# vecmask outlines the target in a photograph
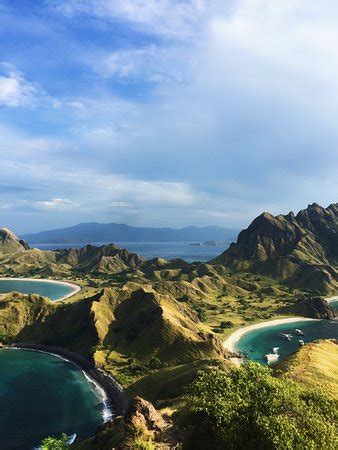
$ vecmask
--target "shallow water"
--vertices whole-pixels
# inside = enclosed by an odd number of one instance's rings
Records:
[[[68,434],[77,433],[80,438],[88,437],[94,433],[96,428],[102,421],[103,400],[100,394],[94,388],[92,383],[88,382],[80,368],[53,355],[23,350],[7,350],[0,350],[0,448],[4,450],[28,450],[39,443],[43,438],[49,435],[59,435],[63,432]]]
[[[70,295],[73,291],[73,287],[63,283],[55,282],[49,282],[41,280],[32,280],[0,279],[0,293],[6,293],[14,291],[17,291],[24,294],[38,294],[49,298],[52,300],[58,300],[66,296]]]
[[[279,362],[289,355],[300,348],[299,339],[303,339],[305,343],[312,342],[318,339],[328,339],[333,338],[338,339],[338,319],[333,320],[326,320],[306,321],[300,320],[296,322],[286,324],[274,325],[250,331],[241,337],[235,346],[236,351],[244,353],[248,359],[256,361],[266,365],[265,355],[272,352],[273,347],[279,347],[278,353],[280,354]],[[291,342],[284,339],[281,333],[287,333],[292,334]],[[305,336],[298,336],[295,332],[296,329],[300,329],[304,332]]]

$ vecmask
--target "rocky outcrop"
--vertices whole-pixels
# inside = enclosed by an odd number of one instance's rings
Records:
[[[20,252],[22,252],[29,249],[29,245],[24,241],[19,239],[15,234],[8,229],[7,228],[3,228],[1,229],[0,230],[0,253],[5,254]]]
[[[274,216],[266,212],[262,214],[253,221],[248,228],[240,232],[237,242],[232,244],[225,252],[211,262],[215,264],[224,264],[241,271],[252,271],[271,276],[280,281],[286,281],[300,287],[307,287],[309,281],[312,289],[317,289],[323,293],[335,291],[338,285],[338,275],[335,267],[338,256],[338,204],[332,204],[328,208],[324,208],[314,203],[295,215],[291,212],[286,215]]]
[[[309,298],[297,300],[295,304],[287,308],[285,308],[280,312],[289,312],[293,314],[316,319],[332,319],[336,317],[336,311],[331,307],[327,301],[320,297],[309,297]]]
[[[154,433],[162,431],[165,428],[166,424],[162,416],[154,407],[151,403],[147,401],[142,398],[137,396],[131,402],[125,416],[125,424],[132,427],[136,429],[147,429],[150,433]]]
[[[137,448],[156,448],[164,450],[168,450],[174,448],[178,448],[178,444],[172,431],[172,424],[163,417],[154,407],[151,403],[140,397],[135,397],[131,402],[129,408],[124,416],[117,417],[103,424],[97,428],[95,435],[91,440],[85,441],[88,446],[84,447],[93,450],[110,450],[113,448],[119,450],[132,449],[136,448],[136,439],[138,443]]]

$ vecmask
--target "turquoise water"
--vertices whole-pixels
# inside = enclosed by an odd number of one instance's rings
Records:
[[[36,280],[0,279],[0,293],[6,293],[14,291],[17,291],[24,294],[38,294],[42,296],[46,296],[52,300],[58,300],[63,297],[68,296],[73,292],[73,288],[66,284],[59,282],[49,282],[41,280]]]
[[[68,434],[77,433],[80,438],[86,438],[93,434],[96,428],[102,421],[102,398],[94,389],[92,383],[88,382],[80,368],[55,356],[36,352],[21,350],[0,350],[0,450],[29,450],[39,443],[43,438],[49,435],[58,435],[64,432]]]
[[[235,346],[236,351],[243,353],[247,358],[261,363],[266,365],[265,355],[272,352],[273,347],[279,347],[278,354],[280,355],[279,362],[292,353],[299,349],[300,346],[299,339],[303,339],[305,343],[314,341],[320,339],[338,339],[338,318],[332,320],[327,320],[305,321],[300,319],[299,321],[287,324],[273,325],[250,331],[241,337]],[[280,333],[292,334],[291,341],[286,341]],[[329,303],[337,311],[338,309],[338,299]],[[304,337],[295,334],[295,329],[301,329],[305,335]]]

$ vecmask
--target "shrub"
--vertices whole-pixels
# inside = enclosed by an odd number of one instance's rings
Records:
[[[183,449],[211,449],[215,450],[232,449],[277,449],[281,450],[335,449],[335,428],[334,424],[335,410],[335,403],[321,394],[305,390],[295,383],[289,380],[274,378],[268,368],[255,363],[250,362],[239,368],[234,368],[228,373],[221,369],[216,369],[200,372],[185,400],[183,407],[177,415],[176,421],[185,434]]]
[[[234,325],[232,321],[223,321],[220,323],[220,327],[224,329],[228,328],[232,328]]]
[[[41,450],[64,450],[68,449],[68,439],[67,435],[63,433],[60,438],[53,437],[51,436],[46,438],[41,442],[40,446]]]

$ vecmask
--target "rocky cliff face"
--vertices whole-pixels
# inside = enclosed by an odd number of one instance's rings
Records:
[[[20,252],[22,252],[28,249],[29,249],[29,245],[24,241],[19,239],[15,234],[8,229],[7,228],[4,228],[0,229],[0,253],[5,254]]]
[[[338,204],[331,204],[328,208],[324,208],[314,203],[295,215],[291,212],[286,215],[274,216],[265,212],[255,219],[250,226],[239,234],[237,242],[232,244],[228,250],[211,262],[215,264],[224,264],[229,265],[239,270],[251,270],[271,275],[280,280],[288,280],[304,287],[309,283],[308,287],[316,288],[324,292],[334,291],[337,287],[338,276],[334,267],[337,263],[338,257]]]

